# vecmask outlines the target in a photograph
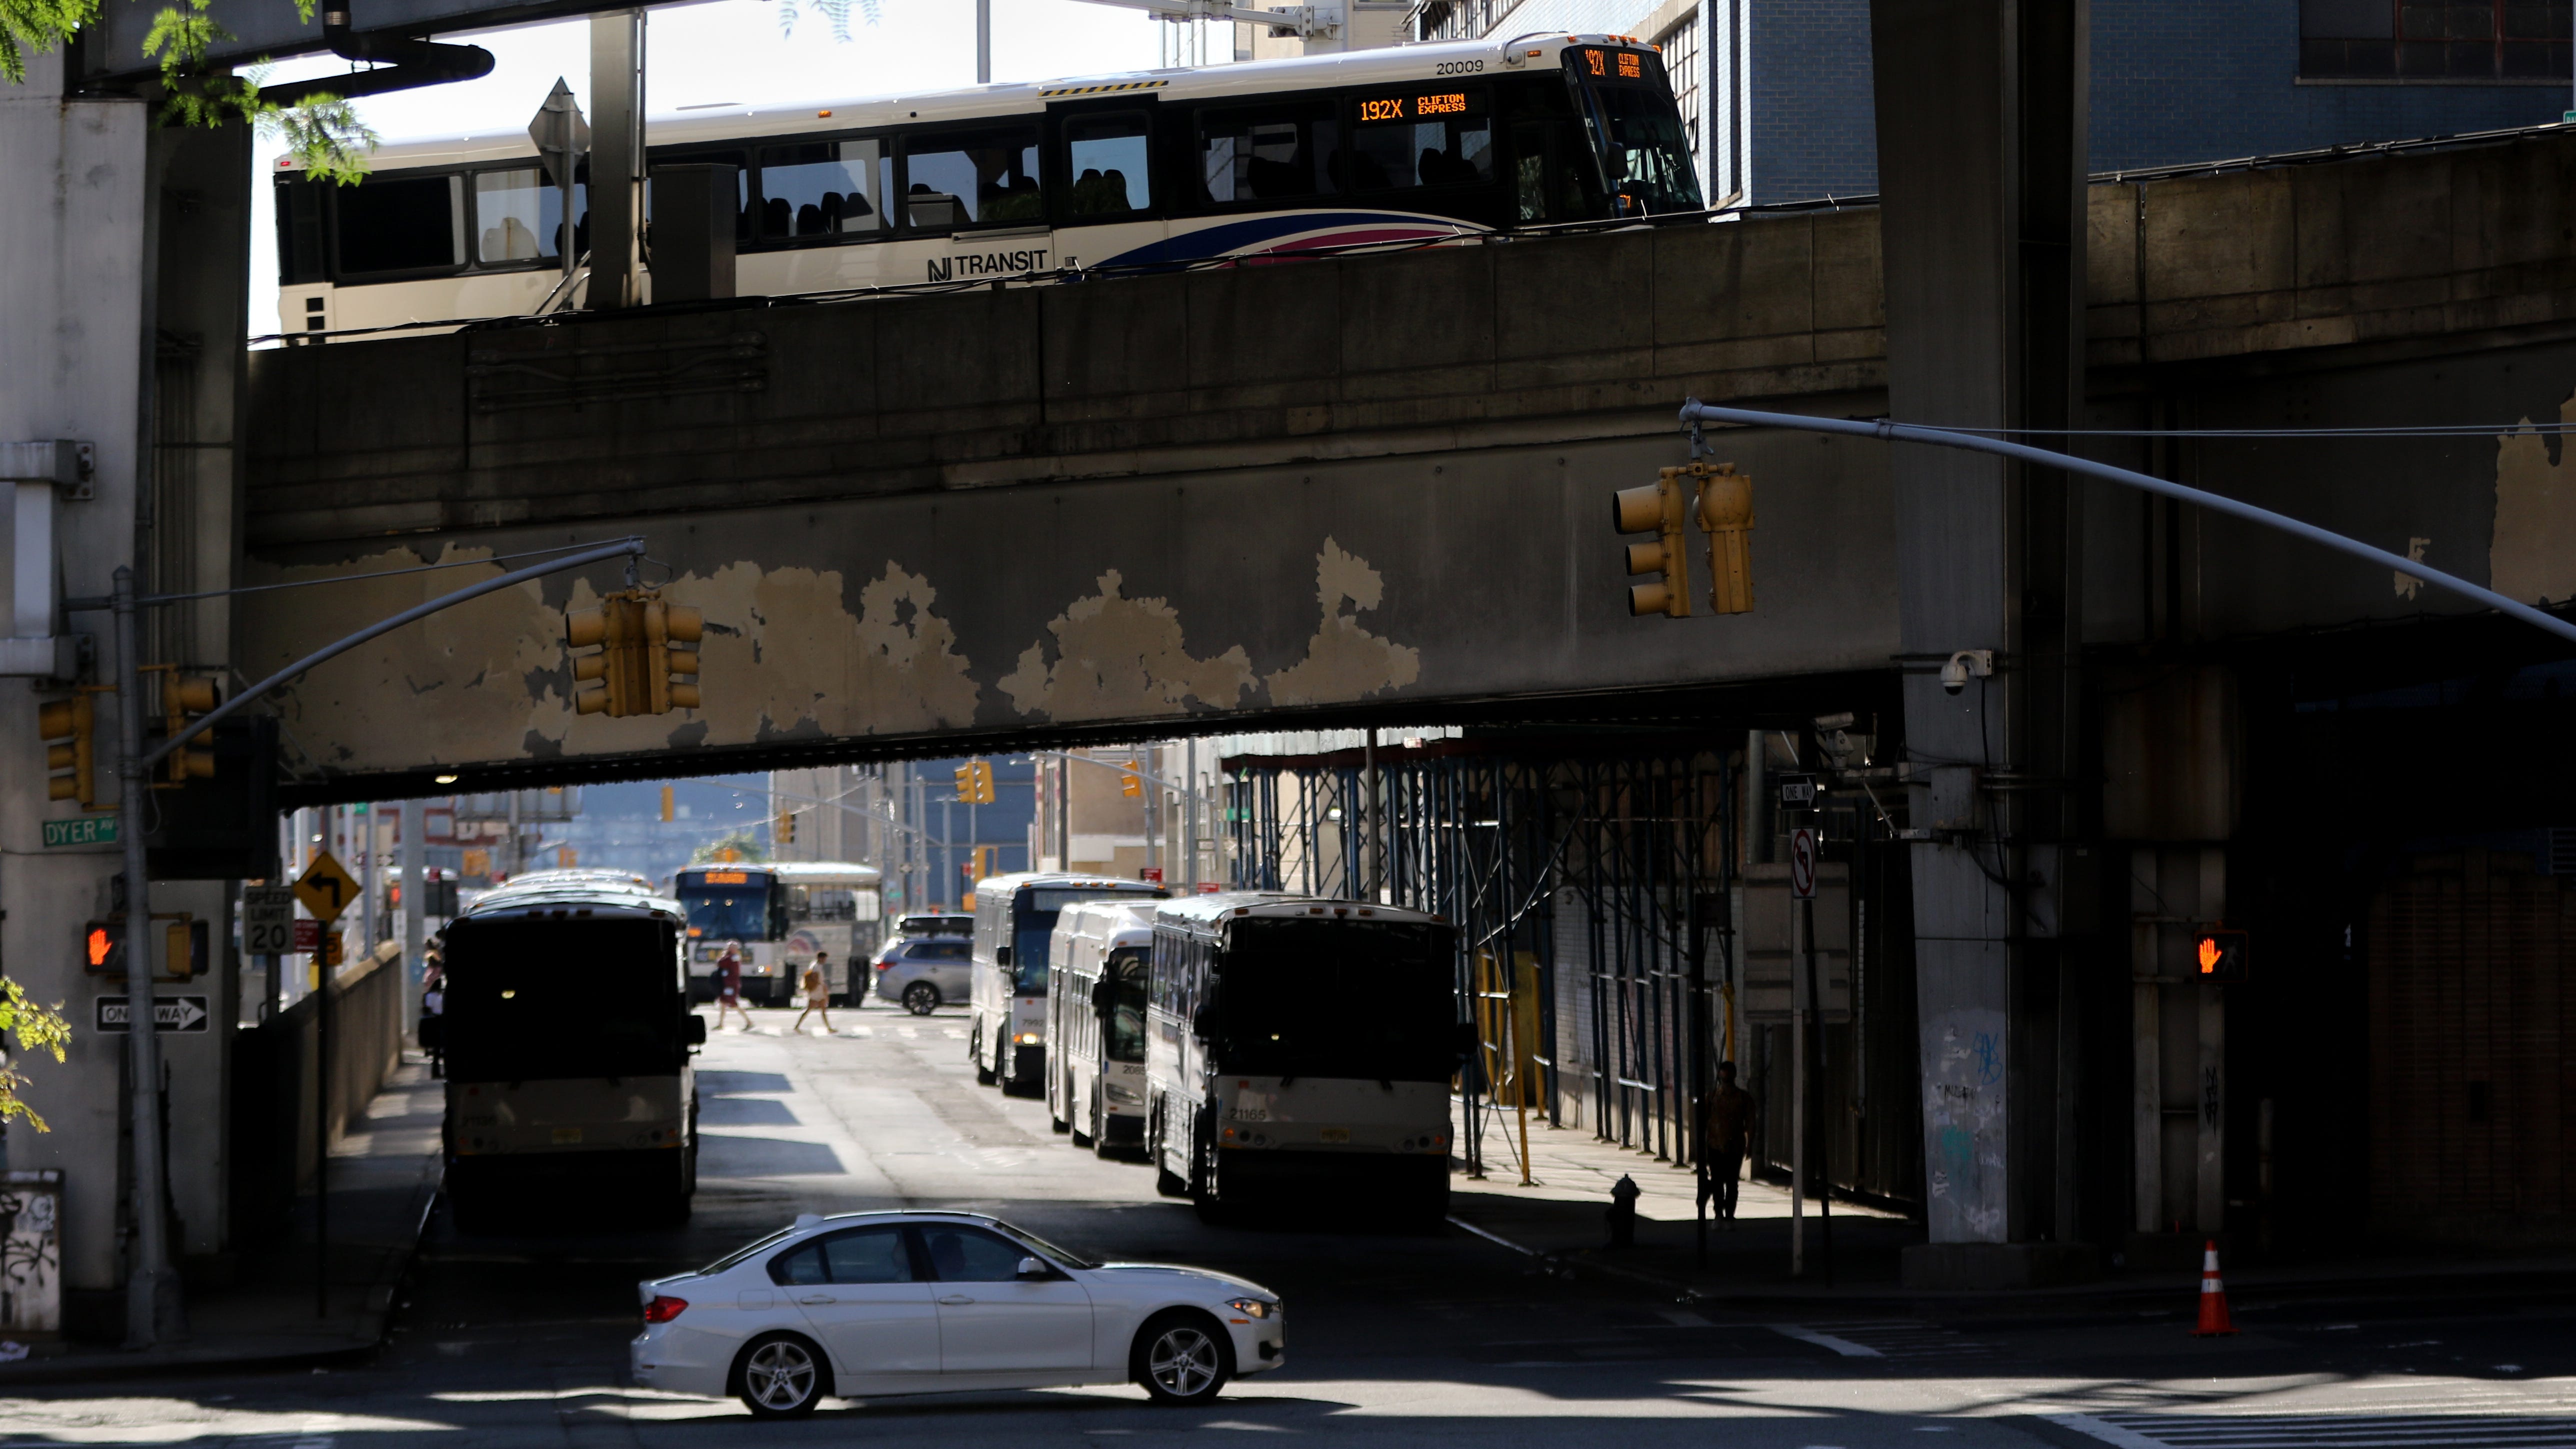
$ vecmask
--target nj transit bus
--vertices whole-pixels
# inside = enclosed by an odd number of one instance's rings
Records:
[[[445,1189],[460,1232],[500,1232],[535,1215],[557,1216],[567,1194],[634,1206],[663,1223],[686,1220],[696,1183],[697,1110],[692,1051],[706,1040],[705,1021],[690,1011],[682,955],[685,921],[682,905],[639,881],[593,872],[548,872],[523,876],[477,900],[445,930],[446,1005],[439,1021],[445,1060]]]
[[[846,998],[848,977],[874,950],[881,921],[881,874],[875,867],[835,861],[694,865],[675,874],[672,892],[688,911],[690,990],[695,1001],[714,999],[714,970],[726,943],[740,942],[745,1005],[785,1006],[796,991],[803,969],[819,949],[832,953],[835,1003]]]
[[[1449,1082],[1461,1063],[1464,1019],[1455,989],[1455,929],[1437,916],[1371,903],[1247,894],[1217,894],[1171,902],[1158,909],[1147,1002],[1148,1151],[1162,1193],[1190,1197],[1204,1215],[1301,1196],[1384,1206],[1390,1219],[1428,1223],[1446,1214],[1451,1134]]]
[[[1061,911],[1050,950],[1045,1039],[1047,1096],[1053,1128],[1103,1156],[1141,1148],[1145,1115],[1145,992],[1156,902],[1110,900],[1076,904]]]
[[[1040,1096],[1046,1059],[1045,1040],[1050,944],[1061,909],[1077,902],[1106,899],[1148,900],[1164,898],[1164,888],[1150,883],[1077,873],[1025,873],[986,878],[976,884],[968,1050],[982,1084],[1001,1083],[1006,1094]]]
[[[652,118],[647,166],[717,163],[737,168],[736,291],[744,297],[1066,279],[1237,259],[1273,259],[1358,245],[1442,242],[1563,223],[1699,214],[1705,205],[1661,56],[1632,38],[1546,34],[830,103],[818,106],[712,104]],[[584,286],[563,278],[561,202],[524,131],[380,147],[369,180],[350,188],[311,180],[284,158],[276,177],[281,332],[289,335],[521,316],[579,307]],[[575,258],[587,251],[586,180],[573,194]]]

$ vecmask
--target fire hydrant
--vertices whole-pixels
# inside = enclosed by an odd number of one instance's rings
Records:
[[[1637,1203],[1642,1191],[1630,1177],[1623,1175],[1611,1189],[1612,1204],[1606,1214],[1610,1232],[1609,1246],[1613,1248],[1628,1248],[1633,1246],[1637,1219]]]

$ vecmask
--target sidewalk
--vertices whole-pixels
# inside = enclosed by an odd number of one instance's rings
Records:
[[[0,1364],[0,1392],[19,1386],[210,1372],[275,1370],[354,1359],[372,1353],[383,1339],[394,1293],[409,1268],[439,1182],[443,1087],[429,1079],[424,1061],[407,1055],[404,1064],[368,1106],[364,1118],[333,1145],[329,1165],[330,1291],[327,1314],[317,1314],[313,1203],[299,1199],[290,1229],[240,1257],[228,1284],[187,1286],[188,1333],[183,1340],[138,1353],[103,1344],[38,1343],[27,1360]]]
[[[1920,1225],[1891,1213],[1837,1201],[1830,1209],[1831,1254],[1815,1201],[1805,1205],[1806,1275],[1791,1277],[1791,1200],[1785,1188],[1751,1180],[1739,1184],[1739,1222],[1710,1225],[1706,1267],[1701,1267],[1696,1242],[1694,1172],[1597,1138],[1585,1127],[1550,1128],[1534,1115],[1528,1127],[1531,1186],[1520,1186],[1519,1128],[1512,1112],[1499,1112],[1487,1123],[1483,1146],[1484,1179],[1452,1178],[1451,1220],[1566,1273],[1601,1273],[1709,1307],[1803,1311],[2024,1313],[2045,1316],[2158,1308],[2187,1313],[2195,1305],[2198,1275],[2195,1270],[2114,1272],[2087,1284],[2011,1291],[1919,1290],[1901,1285],[1901,1252],[1924,1238]],[[2495,1257],[2361,1249],[2330,1259],[2225,1269],[2235,1304],[2410,1299],[2445,1294],[2491,1297],[2563,1296],[2576,1289],[2576,1255]],[[1607,1248],[1610,1187],[1625,1174],[1641,1189],[1634,1247]]]

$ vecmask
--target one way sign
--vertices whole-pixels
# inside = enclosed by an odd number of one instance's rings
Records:
[[[208,997],[200,995],[154,997],[154,1023],[157,1032],[205,1033],[209,1028]],[[96,999],[95,1030],[104,1033],[123,1033],[129,1030],[130,1020],[129,998],[125,996],[103,996]]]

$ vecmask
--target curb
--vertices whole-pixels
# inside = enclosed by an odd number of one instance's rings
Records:
[[[0,1388],[86,1384],[144,1379],[171,1379],[220,1374],[271,1373],[298,1369],[342,1367],[365,1363],[389,1343],[398,1291],[416,1263],[428,1224],[443,1187],[443,1164],[431,1176],[414,1212],[408,1239],[387,1256],[386,1269],[365,1289],[368,1304],[382,1298],[383,1307],[363,1310],[361,1317],[374,1316],[374,1334],[355,1338],[341,1346],[281,1353],[202,1357],[146,1353],[128,1356],[113,1351],[60,1359],[30,1359],[0,1366]]]

